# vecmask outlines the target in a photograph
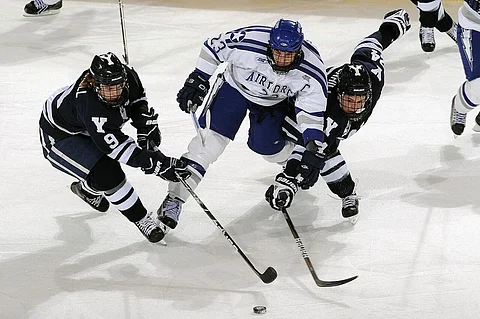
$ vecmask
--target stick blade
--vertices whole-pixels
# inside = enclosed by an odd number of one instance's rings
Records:
[[[276,270],[272,267],[268,267],[265,271],[264,273],[259,275],[260,279],[265,283],[268,284],[272,282],[277,278],[277,274]]]
[[[315,281],[318,287],[333,287],[342,285],[350,282],[358,278],[358,276],[354,276],[346,279],[335,281],[323,281],[317,278]]]

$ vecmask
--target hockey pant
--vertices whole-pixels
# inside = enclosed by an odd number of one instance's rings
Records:
[[[187,182],[194,189],[203,177],[210,164],[214,163],[224,151],[230,141],[234,139],[248,112],[249,124],[248,138],[247,145],[252,151],[263,156],[267,161],[284,164],[293,149],[294,143],[286,141],[282,131],[282,124],[288,109],[286,101],[270,107],[263,107],[248,100],[226,81],[214,88],[217,92],[212,92],[213,98],[207,112],[203,112],[199,119],[206,145],[202,145],[201,139],[196,135],[188,145],[188,152],[181,156],[188,161],[188,168],[193,172]],[[169,195],[184,201],[189,197],[188,191],[179,183],[169,183]]]
[[[83,182],[82,183],[90,192],[98,194],[103,193],[110,203],[114,206],[126,217],[132,222],[136,222],[143,218],[147,213],[147,211],[141,202],[132,185],[128,182],[119,162],[112,159],[101,152],[89,137],[81,135],[76,135],[57,141],[54,140],[40,129],[40,138],[43,150],[43,154],[53,167]]]
[[[181,157],[186,160],[188,164],[188,169],[193,173],[186,181],[192,189],[196,188],[202,179],[210,165],[215,162],[224,151],[231,140],[212,130],[208,130],[206,133],[205,146],[203,146],[200,138],[197,134],[191,141],[188,146],[188,151]],[[277,154],[263,155],[263,158],[269,162],[281,164],[285,163],[288,157],[291,153],[294,147],[292,142],[286,141],[284,147]],[[168,191],[170,196],[178,199],[184,202],[187,200],[190,194],[186,188],[180,183],[169,182]]]

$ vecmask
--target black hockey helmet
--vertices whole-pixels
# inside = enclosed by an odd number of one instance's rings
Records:
[[[288,20],[280,18],[270,32],[270,39],[267,48],[267,58],[274,71],[281,74],[284,74],[298,65],[302,58],[303,53],[301,49],[304,40],[304,36],[301,24],[297,21]],[[273,54],[273,50],[295,54],[293,59],[289,65],[278,65],[275,60]]]
[[[100,100],[109,106],[113,107],[117,107],[124,102],[128,92],[127,77],[125,67],[115,54],[111,52],[105,54],[95,55],[93,59],[89,70],[95,82],[94,88]]]
[[[369,73],[363,65],[358,63],[359,64],[345,64],[340,71],[338,77],[338,87],[337,85],[338,100],[341,108],[348,118],[354,121],[361,119],[364,114],[369,113],[365,111],[370,110],[372,103],[372,85]]]

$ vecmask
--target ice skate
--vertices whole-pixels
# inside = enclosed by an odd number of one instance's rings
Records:
[[[420,43],[421,41],[421,46],[424,52],[432,52],[435,50],[436,42],[435,44],[434,32],[434,28],[424,27],[420,27],[419,33]]]
[[[59,1],[52,5],[45,4],[42,0],[35,0],[26,4],[24,8],[24,13],[23,15],[27,17],[44,16],[50,15],[57,14],[59,13],[61,8],[62,8],[62,0]]]
[[[359,197],[354,193],[344,198],[342,198],[342,215],[343,217],[348,219],[352,224],[356,224],[358,217],[358,215]]]
[[[451,128],[454,134],[455,139],[456,138],[462,134],[464,130],[466,122],[466,113],[461,113],[456,110],[455,105],[455,95],[452,100],[451,109],[450,120]]]
[[[135,222],[134,223],[141,232],[150,242],[155,243],[159,242],[160,241],[164,238],[165,234],[157,224],[153,218],[151,217],[151,213],[148,213],[146,216],[139,221]]]
[[[158,225],[166,235],[171,229],[173,229],[177,226],[179,218],[182,208],[183,202],[176,198],[173,198],[168,194],[161,206],[157,211]]]
[[[106,212],[109,207],[109,203],[107,199],[102,194],[98,192],[94,192],[91,190],[87,190],[85,186],[79,181],[72,183],[70,187],[71,191],[79,197],[90,206],[96,210],[102,212]]]

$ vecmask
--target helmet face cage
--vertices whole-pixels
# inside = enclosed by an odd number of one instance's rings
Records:
[[[120,83],[122,84],[110,85],[106,85],[102,84],[98,85],[95,86],[95,91],[96,91],[99,98],[103,102],[112,107],[118,106],[122,103],[119,102],[124,102],[123,95],[124,87],[124,83]]]
[[[269,44],[267,48],[267,58],[274,71],[278,73],[286,73],[297,65],[301,58],[301,49],[304,37],[300,23],[295,21],[280,19],[271,30]]]
[[[124,66],[115,54],[108,52],[108,53],[95,56],[90,67],[90,72],[95,82],[94,89],[97,94],[99,99],[110,107],[117,107],[125,101],[128,93],[127,76]]]
[[[364,66],[360,64],[346,64],[341,70],[339,74],[338,89],[337,87],[339,105],[346,116],[350,119],[354,121],[360,120],[366,112],[371,106],[372,89],[370,76]]]

